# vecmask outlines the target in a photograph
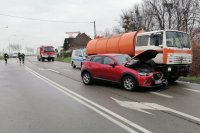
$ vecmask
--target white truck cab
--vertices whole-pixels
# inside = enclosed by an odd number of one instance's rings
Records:
[[[84,48],[82,49],[77,49],[73,50],[71,58],[71,64],[73,68],[80,67],[82,66],[82,62],[85,60],[87,55],[86,54],[86,49]]]
[[[139,33],[137,37],[137,41],[136,45],[135,50],[136,55],[146,50],[152,49],[157,51],[159,53],[158,54],[154,60],[157,65],[157,71],[162,71],[165,76],[166,79],[169,79],[170,83],[176,80],[181,76],[187,76],[189,72],[189,66],[192,62],[192,50],[189,35],[185,32],[178,31],[174,30],[161,30],[159,31],[153,31],[149,32]]]

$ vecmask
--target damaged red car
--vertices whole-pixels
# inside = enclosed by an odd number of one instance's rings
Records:
[[[87,85],[92,84],[94,80],[103,80],[118,83],[123,86],[124,89],[129,90],[129,91],[138,89],[140,87],[148,87],[161,86],[164,82],[163,74],[160,72],[156,72],[154,69],[155,64],[152,58],[155,58],[157,54],[157,51],[153,50],[148,50],[132,58],[128,55],[124,54],[101,54],[90,56],[83,64],[81,70],[81,74],[83,83]]]

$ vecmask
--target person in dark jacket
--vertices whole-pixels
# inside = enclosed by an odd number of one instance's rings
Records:
[[[7,64],[7,60],[9,57],[7,53],[4,53],[4,59],[6,64]]]
[[[24,52],[23,54],[22,52],[21,57],[22,62],[24,65],[25,56]]]
[[[21,65],[21,54],[22,53],[18,52],[18,58]]]

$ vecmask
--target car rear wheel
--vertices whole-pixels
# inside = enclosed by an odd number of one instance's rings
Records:
[[[74,62],[72,62],[72,67],[75,68],[76,68],[76,64],[75,66]]]
[[[131,76],[125,76],[122,80],[122,84],[123,88],[127,90],[128,91],[132,91],[137,89],[137,83],[136,79]]]
[[[88,85],[92,83],[92,77],[90,73],[88,72],[83,72],[82,76],[82,80],[84,84]]]

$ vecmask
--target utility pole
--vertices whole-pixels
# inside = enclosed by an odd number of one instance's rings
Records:
[[[93,23],[94,27],[94,38],[96,38],[96,25],[95,21],[89,23]]]

